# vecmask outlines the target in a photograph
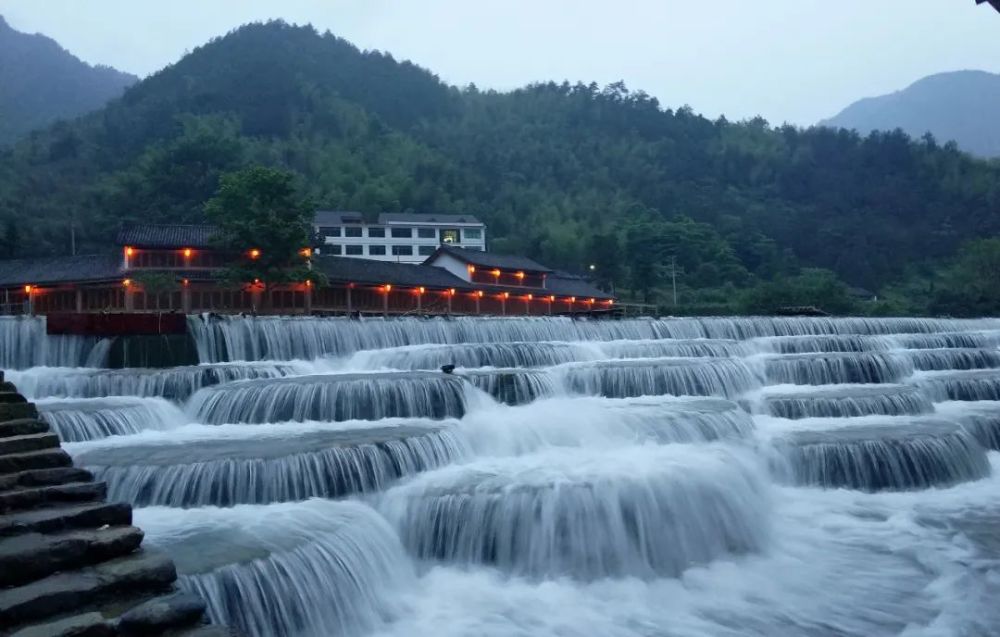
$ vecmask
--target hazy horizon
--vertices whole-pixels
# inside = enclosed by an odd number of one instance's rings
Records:
[[[836,113],[854,101],[902,89],[926,75],[957,70],[1000,71],[1000,15],[971,1],[926,0],[918,10],[905,0],[885,0],[876,7],[858,0],[835,6],[812,0],[775,0],[764,6],[729,0],[694,6],[685,3],[632,0],[622,3],[551,1],[541,6],[521,0],[497,6],[438,0],[415,5],[396,0],[318,2],[314,0],[290,0],[279,5],[265,0],[222,0],[209,4],[180,0],[168,6],[152,6],[120,0],[84,4],[69,0],[0,0],[0,12],[16,30],[42,33],[90,64],[103,64],[144,77],[177,60],[190,50],[247,22],[278,18],[330,31],[365,49],[378,49],[423,66],[451,84],[508,90],[536,81],[595,81],[602,85],[622,79],[632,90],[645,90],[670,108],[686,104],[705,116],[744,119],[760,115],[774,123],[813,124]]]

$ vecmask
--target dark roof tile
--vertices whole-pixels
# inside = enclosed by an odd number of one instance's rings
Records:
[[[26,285],[44,285],[71,282],[81,282],[111,280],[121,276],[121,258],[116,255],[88,255],[10,260],[0,261],[0,286],[11,287]]]
[[[552,270],[526,257],[498,254],[446,245],[441,245],[436,252],[424,262],[430,264],[441,254],[448,254],[464,262],[478,267],[497,268],[502,270],[515,271],[519,270],[546,273],[552,272]]]
[[[407,264],[346,257],[320,256],[314,262],[317,268],[327,276],[332,283],[354,283],[364,285],[379,285],[388,284],[402,286],[471,289],[469,284],[441,268],[424,265]]]
[[[206,225],[137,224],[121,229],[118,235],[118,244],[124,246],[132,246],[140,248],[213,248],[211,240],[216,230],[216,226]]]

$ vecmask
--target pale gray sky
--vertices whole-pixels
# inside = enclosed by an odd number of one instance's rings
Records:
[[[971,0],[169,0],[0,0],[0,12],[16,30],[46,33],[82,59],[145,75],[179,59],[185,52],[248,21],[278,18],[328,29],[364,48],[385,50],[428,68],[450,83],[507,89],[542,80],[596,81],[602,85],[622,78],[632,88],[646,90],[668,106],[690,104],[698,113],[740,119],[760,114],[773,123],[809,124],[833,114],[857,98],[898,90],[925,75],[948,70],[979,69],[1000,73],[1000,15],[987,6],[978,6]]]

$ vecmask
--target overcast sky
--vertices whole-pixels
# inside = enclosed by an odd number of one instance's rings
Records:
[[[976,6],[972,0],[171,0],[0,0],[0,13],[18,30],[44,33],[87,62],[105,64],[143,76],[179,59],[187,51],[248,21],[279,18],[331,31],[364,48],[385,50],[429,68],[448,83],[507,89],[540,80],[626,81],[630,88],[646,90],[668,106],[688,104],[703,114],[740,119],[760,114],[773,123],[789,122],[806,125],[833,114],[857,98],[895,91],[928,74],[956,69],[981,69],[1000,73],[1000,15],[987,6]]]

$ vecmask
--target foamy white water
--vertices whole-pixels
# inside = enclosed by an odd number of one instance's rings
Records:
[[[178,562],[182,586],[206,596],[211,616],[255,636],[738,636],[984,636],[1000,634],[1000,452],[1000,320],[738,318],[642,319],[603,322],[557,318],[348,320],[313,318],[190,318],[202,365],[162,370],[103,370],[104,341],[45,336],[43,319],[0,319],[0,362],[25,394],[32,396],[78,462],[108,482],[112,498],[132,502],[149,542],[169,551]],[[451,376],[438,371],[445,363],[458,366]]]

